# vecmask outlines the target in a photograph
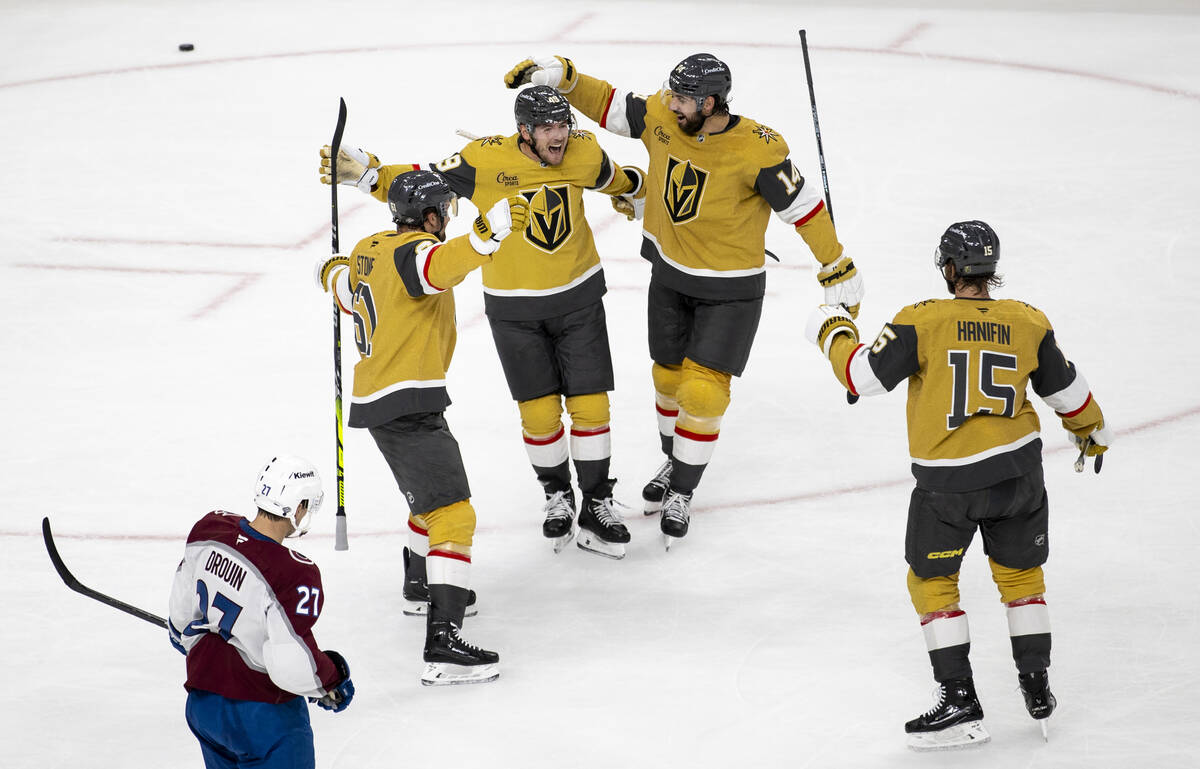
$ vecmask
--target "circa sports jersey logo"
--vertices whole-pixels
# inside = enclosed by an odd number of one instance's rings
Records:
[[[659,142],[665,145],[669,145],[672,136],[666,132],[661,126],[654,126],[653,134]]]
[[[697,218],[709,172],[694,165],[689,161],[681,161],[668,155],[663,197],[669,215],[674,224],[681,224]]]
[[[570,185],[553,186],[544,185],[536,190],[520,192],[529,202],[529,213],[525,236],[526,240],[548,252],[553,252],[565,243],[570,236],[572,231],[569,196]]]

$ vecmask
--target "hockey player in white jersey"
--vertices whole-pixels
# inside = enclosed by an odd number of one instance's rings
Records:
[[[334,713],[346,709],[355,693],[347,662],[337,651],[320,651],[311,631],[325,603],[320,572],[315,563],[281,544],[285,538],[302,535],[310,526],[323,498],[319,475],[310,462],[282,454],[268,461],[258,475],[255,489],[256,517],[251,521],[233,512],[211,511],[193,526],[172,586],[168,627],[172,644],[187,657],[187,723],[199,741],[207,769],[228,769],[251,766],[263,769],[312,769],[316,764],[306,697]]]

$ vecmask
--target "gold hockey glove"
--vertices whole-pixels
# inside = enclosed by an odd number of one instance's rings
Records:
[[[326,292],[332,292],[343,312],[350,313],[351,296],[349,284],[349,270],[350,262],[348,257],[341,255],[335,255],[318,261],[314,266],[314,278],[318,286]]]
[[[370,193],[378,178],[378,168],[382,165],[377,157],[358,148],[340,146],[337,159],[338,184],[357,187],[364,192]],[[332,184],[331,146],[325,144],[320,151],[321,162],[320,171],[320,181],[325,184]]]
[[[468,234],[469,240],[476,252],[483,255],[491,255],[499,248],[502,240],[512,232],[525,229],[528,211],[528,202],[520,194],[498,201],[486,214],[481,214],[475,219],[471,230]]]
[[[540,85],[548,85],[555,88],[561,93],[569,93],[576,85],[578,78],[578,72],[570,59],[557,56],[536,56],[520,62],[504,75],[505,85],[512,90],[527,84]]]
[[[1084,457],[1098,457],[1106,451],[1113,441],[1113,435],[1103,421],[1099,426],[1086,428],[1076,431],[1071,431],[1070,436],[1080,454],[1076,462],[1076,472],[1082,471]]]
[[[805,334],[807,339],[818,346],[824,356],[828,359],[831,346],[833,341],[838,334],[848,334],[855,343],[859,340],[858,330],[847,310],[840,305],[835,306],[819,305],[810,315],[806,323]]]
[[[856,318],[865,291],[862,279],[850,257],[844,256],[842,258],[821,268],[816,276],[820,284],[825,290],[825,305],[844,305],[851,318]]]
[[[627,166],[621,169],[633,184],[633,188],[627,192],[611,196],[611,204],[618,213],[625,215],[629,221],[639,220],[643,218],[645,205],[646,191],[644,180],[646,173],[637,167]]]

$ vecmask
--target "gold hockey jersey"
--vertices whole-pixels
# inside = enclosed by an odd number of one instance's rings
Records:
[[[835,338],[829,358],[839,379],[854,394],[871,395],[892,390],[899,382],[908,379],[907,422],[912,471],[920,487],[938,491],[966,491],[984,488],[1028,472],[1041,462],[1040,419],[1027,396],[1027,385],[1058,413],[1066,430],[1088,432],[1103,425],[1103,416],[1084,378],[1058,348],[1050,322],[1040,310],[1017,300],[958,299],[925,300],[900,311],[871,344],[854,344],[846,334]]]
[[[609,131],[643,141],[649,155],[642,255],[653,264],[653,277],[683,294],[704,298],[737,299],[761,297],[765,292],[764,235],[772,209],[785,223],[796,227],[822,266],[835,262],[842,254],[819,187],[807,181],[792,164],[786,142],[778,132],[745,116],[731,115],[728,127],[719,133],[690,136],[680,130],[663,91],[647,96],[620,91],[606,82],[581,74],[575,87],[565,95],[575,107]]]
[[[465,235],[441,244],[433,235],[419,231],[401,233],[380,232],[359,241],[350,255],[349,284],[356,345],[361,358],[355,366],[348,424],[352,427],[374,427],[406,414],[443,411],[450,403],[445,380],[456,342],[455,307],[452,287],[489,258],[474,251]]]
[[[495,319],[534,320],[562,315],[598,301],[607,290],[591,229],[584,215],[583,189],[593,189],[613,196],[631,190],[634,183],[609,158],[589,131],[573,131],[562,164],[547,166],[521,153],[518,135],[485,137],[471,142],[459,152],[433,164],[383,165],[373,195],[386,203],[388,186],[397,175],[422,167],[443,173],[458,196],[469,199],[484,214],[500,199],[519,193],[531,203],[528,223],[521,237],[507,237],[482,273],[486,312]]]

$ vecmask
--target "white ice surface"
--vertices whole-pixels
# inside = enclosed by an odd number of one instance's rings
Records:
[[[404,505],[368,435],[348,430],[345,450],[351,551],[333,552],[333,504],[300,549],[321,564],[329,600],[315,634],[350,660],[359,695],[344,715],[313,710],[319,767],[1182,767],[1200,764],[1200,542],[1194,486],[1200,284],[1200,19],[1182,3],[1155,3],[1156,14],[1013,10],[797,7],[781,4],[453,3],[155,2],[0,3],[0,212],[5,426],[0,458],[8,509],[0,526],[1,767],[201,767],[200,753],[183,720],[182,661],[153,627],[68,591],[51,569],[38,533],[42,516],[52,517],[64,556],[84,583],[161,614],[186,530],[207,509],[249,510],[253,471],[277,449],[312,457],[334,491],[330,302],[311,283],[311,263],[329,252],[329,194],[316,180],[317,148],[330,140],[339,95],[349,102],[348,138],[391,161],[437,159],[462,145],[452,131],[510,132],[512,95],[499,78],[521,56],[544,51],[571,55],[582,70],[649,93],[684,54],[711,49],[735,72],[735,109],[781,131],[810,183],[821,183],[797,30],[808,28],[833,206],[841,236],[869,286],[860,324],[869,335],[905,304],[943,292],[929,254],[949,222],[982,217],[1000,232],[1009,295],[1047,310],[1064,349],[1086,374],[1119,437],[1101,475],[1077,474],[1057,420],[1042,404],[1053,550],[1047,569],[1058,702],[1047,745],[1019,701],[1004,617],[978,542],[966,558],[961,587],[972,624],[972,657],[993,743],[971,752],[929,756],[906,751],[901,723],[929,706],[930,667],[904,585],[903,541],[909,477],[902,392],[849,407],[801,328],[820,295],[803,241],[773,220],[767,244],[784,262],[771,265],[764,317],[747,374],[738,380],[715,458],[696,496],[692,533],[666,555],[654,520],[631,514],[629,556],[619,563],[570,549],[556,557],[540,534],[540,503],[482,310],[477,274],[458,289],[460,343],[450,375],[450,422],[462,446],[479,516],[473,578],[483,606],[467,637],[502,653],[502,679],[481,687],[421,688],[423,622],[399,615]],[[612,422],[618,497],[631,503],[659,462],[643,319],[647,265],[636,256],[640,232],[590,193],[587,202],[611,288],[606,299],[617,379]],[[351,188],[341,189],[342,247],[389,224],[385,209]],[[601,142],[618,161],[645,165],[641,144],[601,133]],[[346,328],[347,391],[354,344]]]

